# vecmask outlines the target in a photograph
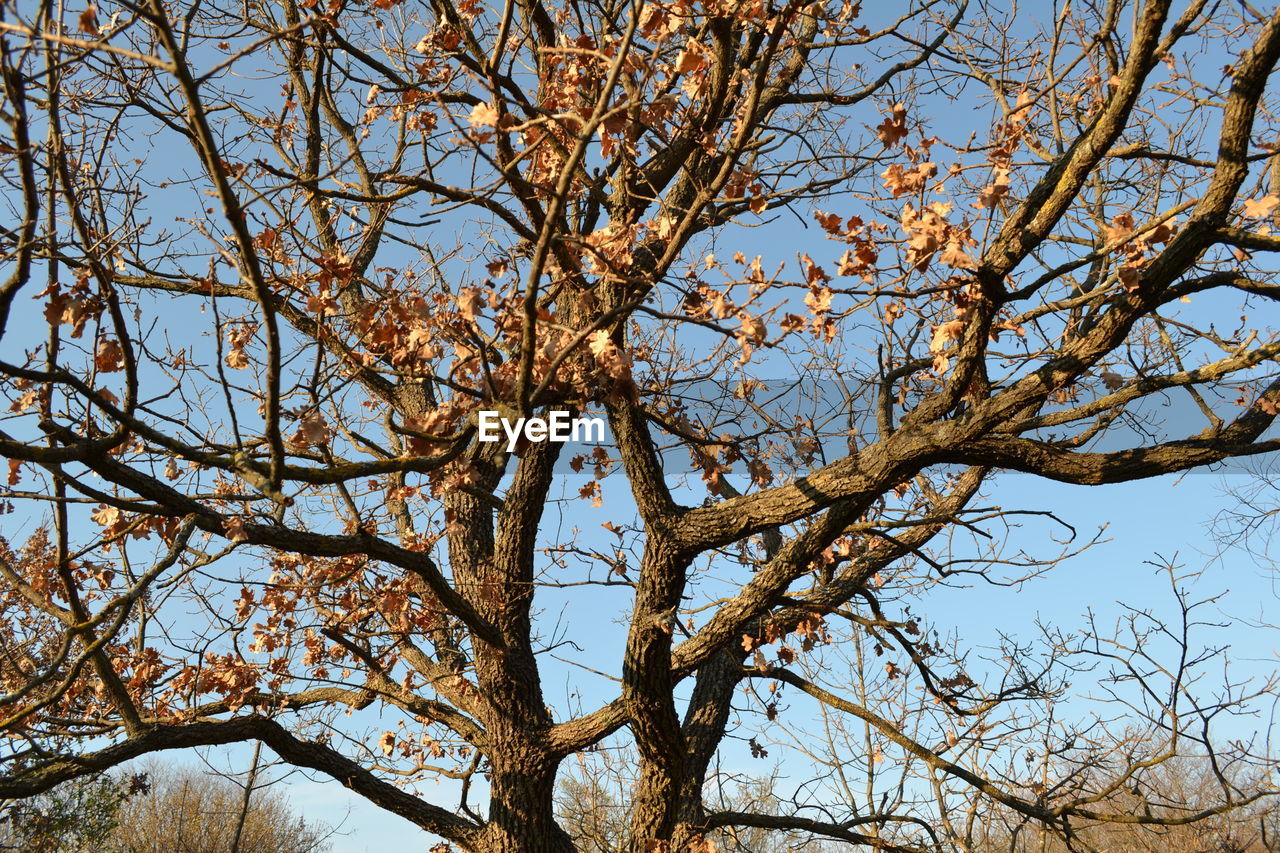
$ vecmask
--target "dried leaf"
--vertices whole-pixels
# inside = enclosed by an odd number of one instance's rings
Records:
[[[229,516],[223,520],[223,528],[224,534],[228,540],[234,543],[247,542],[249,538],[245,529],[246,518],[239,516]]]
[[[1100,375],[1105,387],[1109,390],[1115,390],[1123,386],[1126,381],[1124,377],[1119,374],[1112,371],[1103,371]]]
[[[498,113],[496,109],[492,104],[485,103],[475,105],[468,117],[469,124],[474,127],[496,126],[498,122]]]
[[[906,109],[902,103],[897,103],[890,109],[890,114],[877,128],[877,136],[882,143],[884,150],[893,147],[908,134],[905,123]]]
[[[675,66],[676,73],[687,74],[703,70],[708,67],[709,63],[706,56],[706,49],[702,44],[691,38],[684,49],[677,55]]]
[[[833,294],[830,288],[825,286],[820,288],[811,286],[810,293],[805,297],[804,302],[811,312],[815,314],[823,314],[830,310]]]
[[[1275,195],[1268,195],[1258,200],[1250,199],[1244,200],[1244,216],[1251,218],[1263,218],[1270,214],[1277,204],[1280,204],[1280,198]]]
[[[456,298],[459,311],[466,321],[475,322],[477,312],[483,304],[482,291],[476,287],[464,287],[459,292]]]
[[[96,5],[91,4],[85,10],[81,12],[78,18],[78,30],[96,37],[99,33],[99,23],[97,17],[97,9]]]
[[[767,331],[766,323],[761,318],[744,311],[739,313],[740,328],[739,337],[757,345],[764,342]]]
[[[324,418],[321,414],[314,412],[306,415],[301,421],[299,426],[294,435],[290,437],[290,444],[301,447],[314,446],[327,444],[330,438],[330,430]]]
[[[116,372],[122,369],[124,355],[119,343],[116,339],[104,339],[99,345],[95,358],[95,365],[99,372],[105,373]]]

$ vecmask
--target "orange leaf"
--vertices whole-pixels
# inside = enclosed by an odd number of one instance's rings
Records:
[[[105,339],[100,344],[95,357],[95,365],[100,372],[107,373],[120,371],[122,366],[123,352],[118,341],[114,339]]]
[[[906,110],[904,104],[898,103],[891,108],[891,114],[877,128],[877,136],[881,141],[885,149],[893,146],[903,139],[907,134],[905,123]]]
[[[709,64],[706,58],[706,52],[703,45],[691,38],[684,49],[677,56],[675,67],[677,73],[685,74],[699,71],[706,68]]]
[[[78,26],[79,30],[93,36],[99,35],[99,24],[97,18],[97,10],[96,6],[91,4],[79,15],[78,22]]]
[[[468,119],[470,125],[474,127],[481,126],[496,126],[498,121],[498,114],[496,109],[493,105],[486,103],[482,103],[476,105],[471,112]]]
[[[1251,218],[1262,218],[1268,215],[1280,202],[1280,197],[1273,195],[1268,195],[1259,200],[1248,199],[1244,201],[1244,215]]]

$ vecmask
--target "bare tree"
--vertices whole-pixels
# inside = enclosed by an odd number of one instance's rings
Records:
[[[1,171],[9,211],[0,299],[7,542],[0,556],[0,797],[28,797],[154,751],[251,741],[338,782],[459,849],[497,853],[572,850],[553,806],[560,769],[615,736],[634,746],[623,841],[631,852],[701,853],[754,828],[884,850],[962,850],[968,830],[949,805],[962,792],[974,821],[994,810],[1078,845],[1081,822],[1171,823],[1247,807],[1272,793],[1266,750],[1218,739],[1209,724],[1270,688],[1188,680],[1190,643],[1138,604],[1119,635],[1091,625],[1064,648],[1010,646],[1003,665],[982,665],[926,616],[929,589],[967,577],[1007,583],[1048,569],[1080,544],[1036,554],[1004,534],[1018,524],[1045,523],[1045,543],[1069,528],[1045,507],[991,507],[982,495],[1003,471],[1098,487],[1275,451],[1267,432],[1280,408],[1272,309],[1280,193],[1271,75],[1280,54],[1280,13],[1211,0],[1005,5],[964,0],[917,0],[899,5],[758,0],[505,0],[106,1],[81,7],[0,1]],[[1241,769],[1194,815],[1134,814],[1097,790],[1010,771],[1011,745],[1049,720],[1115,759],[1116,778],[1157,785],[1159,765],[1190,749]],[[772,748],[751,726],[831,734],[804,748],[829,773],[841,801],[734,806],[707,797],[718,760]],[[1130,709],[1104,730],[1086,717],[1063,721],[1065,687],[1051,661],[1087,654],[1116,664],[1115,697]],[[531,420],[607,415],[608,440],[569,453]],[[608,644],[602,613],[626,614],[608,671],[591,654]],[[601,685],[561,697],[547,686],[568,667]],[[1163,399],[1185,401],[1190,416],[1157,420]],[[896,754],[924,774],[887,775]],[[456,780],[458,803],[425,783]]]
[[[333,831],[323,824],[311,823],[296,815],[280,787],[240,787],[230,777],[164,764],[153,758],[125,773],[108,773],[72,780],[36,797],[9,803],[4,812],[0,849],[39,853],[227,853],[326,853]]]
[[[573,758],[573,763],[562,776],[557,791],[555,815],[581,853],[624,853],[631,848],[628,801],[635,786],[634,769],[637,763],[632,750],[607,748]],[[740,774],[712,773],[703,795],[708,807],[720,811],[779,816],[791,805],[781,794],[784,784],[776,767],[773,774],[747,777]],[[759,826],[730,827],[708,834],[720,849],[742,853],[824,853],[836,848],[803,832]]]
[[[1114,788],[1107,805],[1133,820],[1100,824],[1080,828],[1070,842],[1010,814],[1005,821],[993,820],[981,828],[983,840],[975,842],[972,849],[1018,853],[1060,853],[1075,849],[1122,850],[1149,853],[1172,850],[1211,853],[1265,853],[1276,849],[1276,817],[1274,807],[1263,805],[1214,814],[1196,821],[1182,821],[1220,799],[1218,774],[1209,761],[1187,756],[1160,765],[1159,771],[1140,783]],[[1148,796],[1155,791],[1166,804],[1152,807]],[[1152,817],[1163,819],[1144,824],[1140,819]]]
[[[143,774],[118,775],[104,774],[72,780],[38,796],[4,803],[0,813],[0,850],[22,853],[80,853],[103,850],[119,825],[119,814],[125,800],[148,792],[148,784]]]
[[[230,779],[192,768],[167,766],[153,760],[143,765],[151,787],[148,793],[126,799],[117,817],[119,823],[100,850],[128,853],[226,853],[237,849],[243,853],[326,853],[331,847],[332,830],[323,824],[308,821],[297,814],[281,788],[254,789],[246,800],[242,788]]]

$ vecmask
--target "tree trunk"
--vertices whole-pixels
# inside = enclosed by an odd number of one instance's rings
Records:
[[[475,849],[476,853],[574,853],[575,849],[569,837],[554,819],[553,798],[557,765],[539,750],[526,746],[493,750],[490,786],[489,826]]]

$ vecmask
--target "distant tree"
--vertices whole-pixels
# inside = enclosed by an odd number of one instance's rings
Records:
[[[596,753],[579,757],[566,769],[558,783],[556,799],[556,816],[573,842],[578,853],[625,853],[630,850],[631,842],[626,802],[631,795],[634,781],[627,770],[635,758],[617,750],[603,749]]]
[[[232,778],[185,767],[174,767],[152,760],[138,772],[100,775],[65,783],[38,797],[8,804],[0,821],[0,849],[34,853],[323,853],[330,849],[330,828],[295,815],[283,791],[254,786],[252,776],[245,785]]]
[[[625,749],[603,749],[596,752],[579,756],[561,777],[557,790],[556,816],[572,840],[577,853],[626,853],[632,848],[627,805],[635,786],[635,757]],[[717,777],[708,782],[705,798],[719,812],[762,815],[763,826],[730,827],[708,834],[707,838],[718,845],[716,849],[734,853],[823,853],[837,849],[834,845],[782,825],[776,828],[768,827],[768,815],[784,815],[787,805],[778,794],[779,780],[773,775],[752,777],[736,776],[732,779]]]
[[[331,829],[322,823],[309,822],[295,813],[284,793],[278,788],[254,788],[246,801],[245,787],[234,779],[190,768],[168,766],[153,762],[145,765],[151,793],[124,800],[117,814],[117,824],[103,848],[106,853],[291,853],[324,853],[331,848]]]
[[[108,849],[119,827],[121,809],[128,799],[147,795],[148,783],[145,774],[130,774],[123,776],[102,774],[67,782],[37,797],[7,803],[0,818],[0,850],[12,850],[24,853],[92,853]]]
[[[1122,778],[1122,784],[1108,785],[1118,778],[1121,767],[1094,765],[1088,774],[1071,773],[1082,788],[1106,791],[1098,802],[1116,819],[1106,822],[1080,822],[1068,838],[1047,831],[1013,812],[989,813],[968,847],[975,853],[1072,853],[1077,850],[1123,851],[1127,853],[1270,853],[1280,849],[1280,816],[1273,801],[1259,801],[1239,809],[1218,809],[1224,787],[1240,790],[1257,781],[1233,778],[1234,768],[1217,765],[1206,756],[1185,755],[1162,763],[1148,776],[1140,780]]]

